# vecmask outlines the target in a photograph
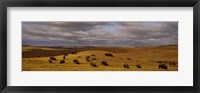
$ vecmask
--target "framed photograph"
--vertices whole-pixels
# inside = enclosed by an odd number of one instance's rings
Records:
[[[164,93],[168,92],[177,93],[199,93],[199,50],[199,15],[200,5],[199,0],[175,0],[171,1],[161,0],[103,0],[99,1],[87,0],[49,0],[45,1],[37,0],[32,1],[26,0],[9,0],[0,2],[1,10],[1,28],[1,46],[0,69],[1,77],[0,84],[2,93],[21,92],[19,93],[44,92],[71,92],[75,93],[90,92],[113,92],[144,93],[155,92]]]

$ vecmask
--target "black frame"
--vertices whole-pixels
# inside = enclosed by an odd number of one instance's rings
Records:
[[[200,51],[198,47],[199,47],[199,45],[200,33],[198,32],[200,29],[200,0],[101,0],[97,1],[93,0],[4,0],[0,1],[0,29],[1,27],[0,34],[0,56],[0,90],[3,93],[28,93],[26,92],[33,93],[37,92],[40,93],[47,92],[45,93],[54,92],[59,93],[70,92],[74,93],[89,92],[106,92],[104,93],[112,92],[116,92],[120,93],[124,92],[131,93],[150,93],[148,92],[157,93],[169,93],[167,92],[176,93],[198,93],[200,92],[199,88],[200,80],[199,68],[200,68],[199,60],[198,56]],[[72,86],[66,87],[58,87],[54,86],[50,87],[45,86],[39,87],[40,86],[35,87],[27,86],[7,86],[7,7],[70,7],[89,7],[87,6],[93,7],[193,7],[193,24],[194,22],[193,30],[194,28],[193,35],[193,44],[194,42],[193,47],[194,48],[193,52],[194,56],[193,55],[194,60],[193,61],[194,65],[193,74],[194,72],[193,80],[194,86],[173,86],[168,87],[166,86],[142,86],[144,87],[135,86],[131,87],[121,86],[113,87],[115,86],[102,86],[104,87],[96,86],[91,86],[85,87],[81,86],[73,87]]]

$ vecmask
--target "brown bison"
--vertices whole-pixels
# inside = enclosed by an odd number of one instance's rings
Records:
[[[65,62],[65,60],[60,60],[60,64],[64,64]]]
[[[89,55],[91,56],[95,56],[95,54],[91,54],[93,55]]]
[[[114,57],[112,53],[105,53],[105,56]]]
[[[55,61],[58,60],[54,57],[56,56],[51,56],[50,59]]]
[[[63,59],[65,59],[65,55],[64,54]]]
[[[91,60],[98,60],[95,58],[91,58]]]
[[[109,66],[107,62],[105,61],[100,62],[103,64],[101,65],[108,66]]]
[[[161,69],[168,69],[167,65],[165,64],[159,64],[158,68]]]
[[[90,60],[90,56],[87,56],[86,59],[87,63],[88,62],[92,61]]]
[[[176,66],[176,63],[174,62],[171,63],[173,64],[171,65]]]
[[[94,67],[99,67],[93,62],[91,63],[89,64]]]
[[[124,64],[124,68],[129,68],[129,65],[128,64]]]
[[[142,68],[140,64],[137,64],[136,67],[141,69]]]
[[[49,58],[49,63],[53,63],[54,62],[50,59]]]
[[[73,51],[72,54],[77,54],[77,51]]]
[[[176,66],[176,63],[174,62],[170,62],[169,65]]]
[[[127,60],[131,60],[131,58],[127,58]]]
[[[76,64],[80,64],[79,60],[75,59],[73,61],[73,65],[75,63]]]

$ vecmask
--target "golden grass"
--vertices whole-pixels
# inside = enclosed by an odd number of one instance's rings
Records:
[[[65,64],[59,64],[63,57],[63,55],[59,55],[55,56],[58,60],[59,61],[54,61],[54,63],[48,63],[49,57],[29,58],[23,58],[22,61],[22,70],[25,71],[178,71],[178,66],[172,66],[167,63],[171,61],[177,63],[178,61],[178,51],[177,46],[172,46],[166,47],[160,46],[162,47],[146,47],[128,48],[129,51],[124,52],[120,53],[111,53],[115,56],[114,57],[110,57],[103,55],[109,51],[99,50],[91,50],[80,52],[76,54],[70,54],[66,57],[65,62],[66,60]],[[96,60],[91,61],[96,63],[98,67],[92,67],[89,62],[86,61],[85,57],[91,55],[94,54],[96,55],[90,57],[98,59]],[[167,70],[162,69],[158,69],[158,65],[159,65],[158,61],[165,61],[165,64],[167,64],[168,68]],[[103,66],[100,61],[107,61],[109,65],[110,66]],[[73,59],[77,59],[79,60],[81,64],[73,64]],[[125,68],[123,68],[123,64],[125,64],[125,63],[129,64],[130,68],[129,69]],[[137,64],[140,64],[142,67],[142,69],[136,67]],[[131,58],[131,60],[127,60],[127,58]],[[82,58],[77,58],[80,56]]]

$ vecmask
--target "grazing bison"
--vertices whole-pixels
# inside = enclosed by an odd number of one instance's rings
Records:
[[[73,65],[75,63],[76,64],[80,64],[79,60],[75,59],[73,61]]]
[[[140,64],[137,64],[136,67],[141,69],[142,68]]]
[[[89,62],[92,60],[86,58],[86,61]]]
[[[77,51],[73,51],[72,54],[77,54]]]
[[[131,58],[127,58],[127,60],[131,60]]]
[[[166,64],[159,64],[159,69],[168,69]]]
[[[124,68],[129,68],[129,65],[128,64],[124,64]]]
[[[176,66],[176,63],[174,62],[170,62],[169,65]]]
[[[53,63],[54,62],[50,59],[49,58],[49,63]]]
[[[92,61],[90,60],[90,56],[87,56],[86,59],[87,63],[88,62]]]
[[[99,67],[93,62],[91,63],[89,64],[94,67]]]
[[[171,63],[173,64],[171,65],[176,66],[176,63],[174,62]]]
[[[63,59],[65,59],[65,55],[64,54]]]
[[[114,57],[112,53],[105,53],[105,56]]]
[[[101,65],[108,66],[109,66],[107,62],[105,61],[100,62],[103,64]]]
[[[98,60],[95,58],[91,58],[91,60]]]
[[[56,56],[51,56],[50,59],[55,61],[58,60],[54,57]]]
[[[95,54],[91,54],[93,55],[89,55],[91,56],[95,56]]]
[[[65,62],[65,60],[60,60],[60,64],[64,64]]]

